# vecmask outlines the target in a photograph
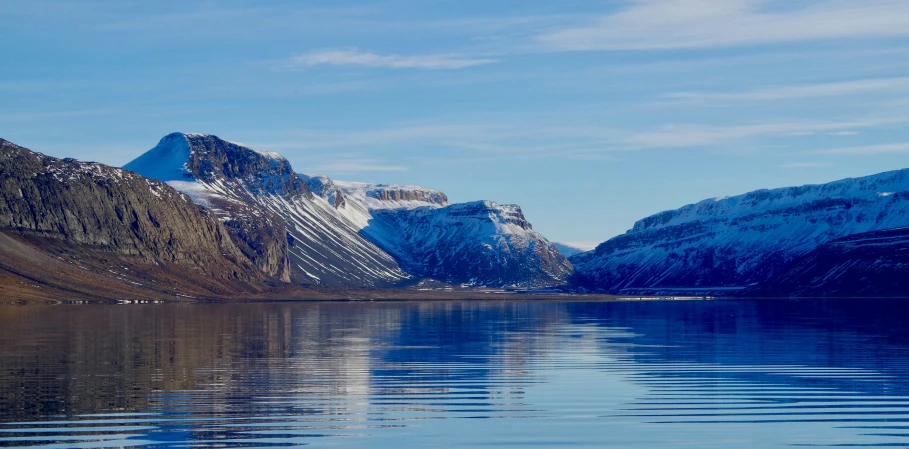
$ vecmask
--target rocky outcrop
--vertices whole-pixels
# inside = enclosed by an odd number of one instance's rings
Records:
[[[616,294],[677,291],[681,293],[740,289],[768,280],[795,260],[823,244],[849,235],[904,226],[909,222],[909,170],[900,170],[862,178],[848,179],[827,184],[758,191],[739,196],[711,199],[643,219],[625,234],[604,242],[593,251],[570,258],[578,271],[594,288]]]
[[[909,227],[858,234],[828,242],[799,258],[764,283],[743,292],[743,296],[827,297],[909,297]]]
[[[369,191],[367,195],[372,198],[382,201],[417,201],[444,205],[448,204],[448,199],[446,195],[440,192],[424,190],[407,189],[391,186],[385,186],[379,185],[378,188]]]
[[[38,240],[60,241],[76,252],[81,248],[88,248],[149,265],[175,265],[207,277],[233,281],[240,285],[260,284],[268,278],[254,266],[234,243],[228,231],[211,212],[194,204],[189,198],[163,183],[145,178],[132,172],[95,163],[49,157],[26,149],[0,139],[0,230]]]

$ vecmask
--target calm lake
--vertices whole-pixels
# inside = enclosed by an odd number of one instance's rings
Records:
[[[594,303],[546,302],[312,303],[0,306],[0,446],[60,448],[138,447],[538,447],[656,448],[909,447],[909,303],[893,300],[762,301],[670,301]]]

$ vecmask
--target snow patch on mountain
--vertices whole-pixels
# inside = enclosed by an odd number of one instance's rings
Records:
[[[168,180],[191,181],[195,179],[186,166],[191,156],[191,152],[186,135],[179,133],[173,133],[164,137],[155,147],[124,166],[123,168],[143,175],[149,178],[161,180]]]

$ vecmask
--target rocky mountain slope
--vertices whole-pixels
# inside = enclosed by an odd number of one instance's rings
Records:
[[[444,193],[416,186],[364,184],[334,181],[324,176],[308,176],[295,173],[286,159],[276,153],[262,152],[209,135],[175,133],[165,137],[156,147],[124,167],[142,175],[161,180],[192,197],[196,203],[210,208],[228,227],[252,242],[251,248],[239,247],[262,268],[276,269],[281,259],[278,232],[266,233],[277,224],[285,227],[288,244],[289,276],[294,282],[365,287],[399,285],[426,277],[452,283],[497,286],[509,285],[530,286],[561,284],[572,272],[571,264],[526,222],[518,206],[503,206],[490,202],[450,205]]]
[[[637,222],[631,230],[598,246],[594,251],[575,256],[571,260],[580,274],[595,288],[613,293],[682,292],[696,293],[706,291],[735,290],[767,280],[798,258],[826,243],[849,235],[906,226],[909,221],[909,170],[900,170],[862,178],[848,179],[827,184],[757,191],[740,196],[711,199],[676,210],[663,212]]]
[[[209,135],[174,133],[163,138],[158,145],[124,167],[145,176],[163,181],[192,197],[197,204],[210,208],[229,228],[242,230],[242,234],[252,236],[249,254],[259,266],[274,266],[296,283],[363,287],[388,286],[409,278],[393,258],[358,233],[358,229],[336,211],[334,206],[312,194],[308,185],[294,171],[286,159],[276,153],[262,152]]]
[[[909,297],[909,232],[909,228],[899,228],[856,234],[826,243],[794,261],[767,281],[742,293],[747,296],[842,297]]]
[[[444,193],[418,186],[373,184],[333,181],[324,176],[305,177],[315,192],[334,204],[341,213],[360,228],[360,233],[394,256],[405,270],[419,277],[426,277],[450,283],[469,285],[537,287],[563,284],[573,273],[573,267],[555,246],[534,230],[517,205],[500,205],[489,200],[451,205]]]
[[[5,256],[0,259],[0,271],[20,279],[29,279],[40,285],[44,278],[30,278],[32,274],[46,272],[60,277],[60,286],[100,273],[112,273],[114,278],[129,278],[133,285],[158,282],[160,286],[145,286],[167,290],[184,282],[195,293],[262,292],[269,277],[251,264],[235,243],[231,234],[210,212],[194,204],[189,198],[163,183],[147,179],[128,171],[99,164],[45,156],[0,139],[0,247]],[[147,273],[141,283],[134,277],[138,266]]]

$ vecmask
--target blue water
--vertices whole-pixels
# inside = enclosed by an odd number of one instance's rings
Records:
[[[0,306],[0,446],[60,448],[151,447],[583,447],[650,448],[909,447],[909,302],[892,300],[810,301],[766,300],[590,303],[551,302],[336,303]]]

